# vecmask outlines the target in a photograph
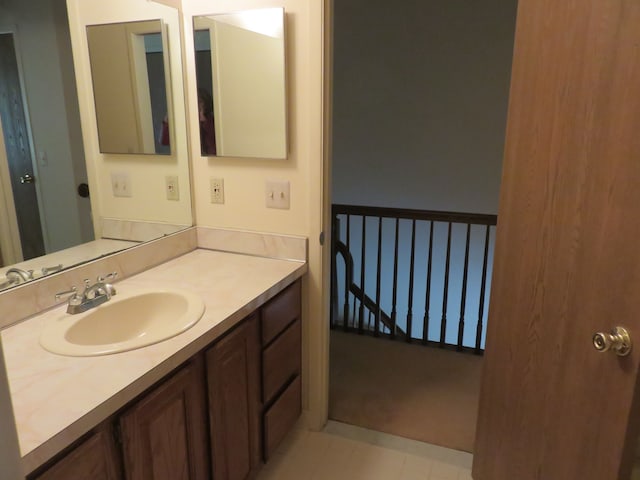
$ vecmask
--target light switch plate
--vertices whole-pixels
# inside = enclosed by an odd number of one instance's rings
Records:
[[[118,173],[111,173],[111,179],[113,195],[116,197],[132,197],[132,190],[130,178],[128,173],[120,172]]]
[[[266,208],[286,209],[290,209],[290,182],[286,181],[266,180]]]

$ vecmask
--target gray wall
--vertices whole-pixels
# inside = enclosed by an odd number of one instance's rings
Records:
[[[335,15],[333,202],[423,209],[497,213],[516,8],[516,0],[449,0],[437,2],[429,0],[335,0]]]

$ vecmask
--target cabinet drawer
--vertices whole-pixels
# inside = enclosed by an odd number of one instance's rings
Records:
[[[300,291],[301,293],[300,281],[296,281],[277,296],[262,307],[262,315],[261,330],[262,344],[265,345],[271,341],[291,323],[295,319],[300,317],[301,307],[301,302]]]
[[[272,343],[263,352],[263,359],[262,363],[263,375],[263,402],[268,403],[286,383],[292,378],[300,373],[301,365],[301,321],[298,319],[291,325]]]
[[[266,412],[263,419],[264,437],[264,459],[265,463],[275,451],[280,443],[295,423],[301,412],[301,377],[298,375],[277,400]]]

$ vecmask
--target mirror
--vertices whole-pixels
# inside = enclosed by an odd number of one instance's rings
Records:
[[[73,68],[69,30],[66,21],[66,3],[62,0],[51,0],[49,8],[36,8],[31,4],[14,0],[0,4],[0,133],[0,183],[2,190],[0,197],[0,209],[3,213],[0,228],[0,243],[2,264],[7,266],[94,240],[90,201],[86,195],[87,173],[80,127],[75,79]],[[54,271],[58,263],[44,263],[33,269]],[[0,290],[3,286],[5,275],[0,270]]]
[[[192,224],[187,143],[184,110],[179,108],[172,112],[171,106],[184,104],[180,47],[170,51],[171,63],[163,59],[165,71],[172,65],[173,88],[166,89],[173,100],[166,105],[175,124],[171,133],[172,155],[112,155],[99,153],[89,56],[86,44],[86,26],[118,20],[118,16],[144,18],[162,18],[166,36],[171,43],[180,44],[179,14],[172,9],[145,2],[133,7],[129,0],[114,1],[104,8],[95,8],[103,2],[84,0],[5,0],[0,2],[0,83],[0,291],[182,229]],[[114,198],[110,177],[113,171],[126,173],[132,181],[133,195],[129,198]],[[180,201],[168,200],[165,181],[178,178]],[[34,230],[42,245],[34,248],[26,244],[26,229]],[[33,196],[30,204],[17,195],[25,192]],[[21,161],[15,169],[16,158]]]
[[[139,154],[170,154],[170,137],[168,127],[168,78],[166,38],[161,20],[144,21],[87,26],[87,33],[100,151],[102,153]]]
[[[197,16],[193,20],[201,147],[202,155],[283,159],[287,156],[284,8],[267,8],[219,15]]]

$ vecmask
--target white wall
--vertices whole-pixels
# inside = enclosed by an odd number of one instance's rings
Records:
[[[84,202],[82,213],[87,214],[87,202],[77,196],[74,174],[74,165],[83,162],[80,139],[75,130],[80,131],[80,125],[67,101],[76,102],[74,83],[75,78],[62,70],[60,65],[68,65],[70,53],[64,40],[68,30],[64,13],[64,0],[35,0],[28,2],[13,0],[0,4],[0,30],[14,32],[27,98],[30,123],[36,157],[45,156],[47,162],[37,161],[35,173],[41,208],[41,217],[44,227],[55,224],[57,228],[44,228],[46,251],[53,251],[75,245],[87,238],[86,224],[80,216],[77,203]]]
[[[189,124],[196,127],[190,129],[191,157],[196,221],[198,225],[299,235],[309,237],[309,271],[304,286],[307,310],[304,315],[304,355],[305,408],[310,414],[311,425],[319,429],[326,419],[326,411],[328,390],[326,374],[327,319],[326,300],[327,290],[323,273],[328,263],[326,253],[319,245],[318,238],[323,226],[324,202],[322,177],[325,173],[323,134],[323,25],[325,12],[324,0],[221,0],[214,2],[207,0],[184,0],[185,62]],[[285,7],[286,62],[287,66],[289,150],[287,160],[247,159],[212,157],[201,157],[198,147],[199,139],[192,18],[193,16],[269,7]],[[267,179],[289,180],[291,193],[291,208],[287,210],[267,209],[265,205],[265,183]],[[211,204],[209,183],[212,176],[224,178],[225,204]]]
[[[53,12],[56,24],[59,25],[56,34],[62,78],[64,100],[66,107],[65,111],[68,128],[66,132],[68,139],[74,179],[73,184],[77,186],[82,183],[88,183],[86,167],[76,84],[76,78],[73,63],[73,55],[70,47],[71,42],[66,4],[66,0],[54,0],[53,7]],[[83,243],[94,240],[93,224],[92,220],[91,205],[89,198],[84,198],[74,195],[80,226],[81,238],[78,242]]]
[[[138,221],[146,221],[185,225],[192,225],[189,177],[187,136],[184,105],[185,101],[182,77],[182,64],[179,13],[173,8],[145,0],[67,0],[74,60],[76,72],[85,150],[91,194],[91,201],[97,237],[101,235],[101,217]],[[171,155],[131,155],[101,154],[99,148],[86,31],[86,25],[146,20],[161,18],[167,27],[169,46],[169,67],[171,74],[171,96],[173,111],[168,114],[173,131]],[[114,197],[112,192],[111,173],[128,173],[131,183],[132,197]],[[180,201],[166,200],[165,179],[169,175],[178,175]]]
[[[321,129],[321,118],[314,108],[321,101],[320,92],[311,91],[311,67],[319,58],[320,52],[314,51],[315,58],[310,58],[314,40],[308,26],[322,20],[311,17],[312,4],[321,2],[310,0],[222,0],[215,3],[205,0],[186,0],[183,7],[185,16],[185,34],[188,101],[190,124],[197,126],[197,114],[195,72],[193,52],[189,48],[193,43],[192,15],[223,13],[241,10],[283,6],[285,10],[286,22],[288,102],[288,127],[291,138],[287,160],[246,159],[211,157],[201,157],[199,149],[192,149],[192,164],[194,180],[194,195],[197,224],[202,225],[304,235],[308,233],[310,224],[314,221],[308,215],[311,199],[308,188],[312,181],[310,175],[315,163],[319,161],[320,150],[313,151],[308,135],[314,128]],[[287,210],[266,209],[265,204],[265,183],[266,179],[282,179],[291,181],[291,208]],[[225,203],[221,205],[210,203],[209,180],[211,176],[224,177]],[[198,128],[190,131],[192,145],[199,145]]]
[[[335,51],[333,148],[333,203],[340,203],[481,213],[497,213],[515,19],[516,0],[489,0],[481,3],[462,0],[435,1],[335,0]]]

